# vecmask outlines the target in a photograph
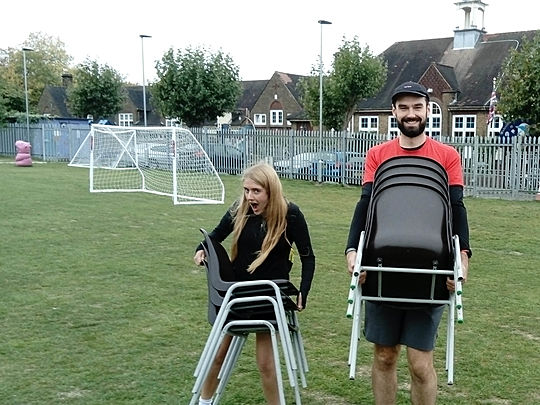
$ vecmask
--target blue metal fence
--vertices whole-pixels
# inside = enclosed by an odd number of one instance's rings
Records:
[[[32,146],[32,156],[43,161],[60,162],[69,162],[89,132],[90,128],[89,124],[71,124],[49,123],[42,123],[40,124],[31,124],[28,131],[26,125],[14,124],[9,124],[4,127],[0,127],[0,155],[9,156],[15,156],[16,152],[15,147],[15,143],[18,139],[30,142]]]

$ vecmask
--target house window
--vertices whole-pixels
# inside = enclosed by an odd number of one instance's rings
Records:
[[[266,114],[255,114],[254,117],[254,121],[255,125],[266,125]]]
[[[165,125],[166,127],[181,126],[181,122],[179,119],[175,118],[167,118],[165,121]]]
[[[457,115],[453,117],[453,135],[460,137],[470,137],[475,136],[476,130],[476,115]]]
[[[442,121],[442,115],[440,106],[434,102],[430,102],[430,115],[427,120],[426,127],[426,135],[433,137],[440,137],[441,133]]]
[[[119,113],[119,117],[118,122],[119,120],[119,126],[132,126],[133,124],[133,113]]]
[[[391,140],[399,135],[399,131],[396,118],[393,116],[389,116],[388,119],[388,135]]]
[[[271,125],[283,125],[283,110],[270,110],[271,121]]]
[[[368,117],[370,116],[359,117],[359,130],[362,132],[378,132],[378,117],[376,116]]]
[[[501,115],[495,115],[492,120],[488,127],[488,135],[491,136],[498,136],[504,124],[503,125],[503,120]]]

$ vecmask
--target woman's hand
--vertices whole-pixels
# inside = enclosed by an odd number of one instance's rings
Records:
[[[204,250],[201,249],[196,252],[194,257],[193,259],[196,265],[203,265],[205,260],[206,259]]]
[[[303,310],[304,309],[303,304],[302,295],[303,294],[299,293],[297,299],[297,308],[299,312]]]

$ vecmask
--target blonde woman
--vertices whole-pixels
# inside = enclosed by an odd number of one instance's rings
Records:
[[[305,308],[315,269],[315,260],[307,224],[299,207],[285,199],[279,177],[273,168],[265,163],[259,163],[247,169],[243,175],[243,194],[227,211],[217,226],[209,235],[220,243],[232,232],[231,258],[236,281],[271,279],[288,279],[291,267],[290,256],[292,246],[294,242],[302,264],[301,280],[297,304],[299,311]],[[279,403],[277,382],[273,360],[271,340],[269,333],[256,333],[256,360],[261,375],[263,390],[267,403],[271,405]],[[210,404],[218,384],[217,376],[230,342],[230,337],[221,346],[208,377],[205,382],[201,391],[200,404]],[[205,258],[203,248],[199,246],[194,257],[195,264],[202,264]]]

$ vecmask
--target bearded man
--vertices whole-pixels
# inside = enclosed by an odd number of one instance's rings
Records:
[[[394,139],[370,148],[366,157],[361,197],[357,204],[351,223],[345,254],[349,273],[353,273],[361,231],[365,231],[366,219],[376,170],[385,161],[396,156],[418,156],[430,158],[441,164],[447,172],[452,212],[452,234],[458,235],[461,248],[461,259],[464,283],[467,279],[468,267],[468,260],[471,255],[468,224],[466,209],[463,203],[463,190],[464,182],[460,156],[454,148],[437,141],[426,135],[425,130],[427,118],[429,114],[429,94],[425,87],[415,82],[404,82],[392,92],[392,112],[397,121],[400,134]],[[437,377],[433,364],[433,354],[438,326],[445,306],[424,304],[419,306],[396,305],[389,302],[374,302],[366,301],[365,338],[374,344],[374,356],[372,370],[372,386],[376,404],[395,404],[397,389],[397,366],[401,345],[407,346],[407,357],[411,379],[411,403],[416,404],[435,404],[437,391]],[[455,290],[455,280],[447,279],[447,287],[450,292]],[[362,272],[359,278],[360,285],[365,282],[367,272]],[[408,215],[405,210],[402,215]]]

